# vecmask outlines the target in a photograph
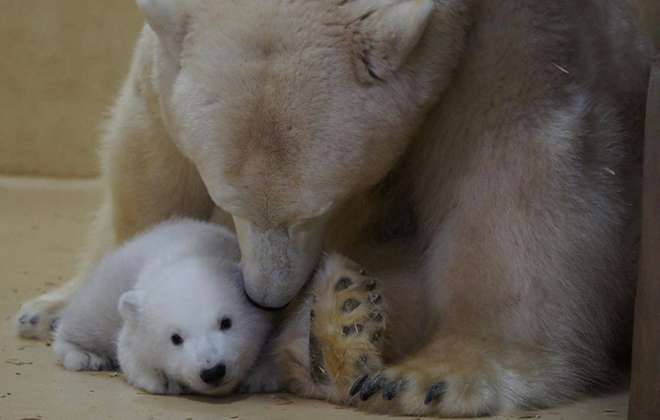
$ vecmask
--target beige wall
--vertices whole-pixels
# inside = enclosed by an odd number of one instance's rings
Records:
[[[97,175],[97,159],[95,154],[103,113],[111,103],[128,68],[131,52],[142,22],[133,0],[0,0],[0,174],[34,175],[68,177],[91,177]],[[636,0],[644,14],[646,26],[660,45],[660,0]]]
[[[97,174],[97,161],[95,152],[104,111],[109,107],[128,67],[132,49],[143,20],[133,0],[0,0],[0,174],[40,175],[70,177],[89,177]]]

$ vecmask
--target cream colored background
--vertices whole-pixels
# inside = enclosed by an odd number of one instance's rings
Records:
[[[123,77],[127,71],[132,49],[142,23],[142,19],[133,0],[0,0],[0,174],[69,177],[92,177],[97,175],[97,159],[95,153],[104,112],[110,106]],[[636,0],[644,11],[646,27],[654,33],[656,43],[660,45],[660,0]]]
[[[33,175],[67,177],[90,177],[97,174],[97,159],[95,155],[103,114],[111,104],[129,65],[132,48],[142,24],[142,18],[133,0],[0,0],[0,174]]]

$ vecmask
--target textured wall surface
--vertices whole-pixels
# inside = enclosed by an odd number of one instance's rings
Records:
[[[69,177],[90,177],[97,174],[97,160],[95,152],[104,112],[110,106],[128,68],[132,49],[142,24],[142,18],[133,0],[0,0],[0,174],[35,175]]]

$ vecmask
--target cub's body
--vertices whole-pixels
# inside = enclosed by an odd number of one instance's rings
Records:
[[[223,228],[208,223],[190,220],[176,220],[162,223],[150,229],[108,254],[90,274],[89,278],[64,311],[56,329],[53,348],[60,357],[62,365],[69,370],[102,370],[121,368],[129,383],[153,393],[167,393],[198,392],[210,394],[230,393],[244,377],[254,363],[265,341],[270,325],[268,318],[256,308],[252,307],[245,297],[238,265],[239,253],[235,236]],[[209,379],[209,373],[200,380],[200,373],[221,364],[217,381]],[[176,346],[172,341],[174,333],[184,341]],[[223,318],[231,323],[230,328],[221,328]]]

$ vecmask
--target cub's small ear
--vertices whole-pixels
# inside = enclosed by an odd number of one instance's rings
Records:
[[[130,291],[123,294],[120,299],[118,305],[119,312],[125,322],[136,322],[138,319],[142,309],[144,301],[144,291]]]
[[[352,23],[354,56],[356,71],[361,82],[370,83],[386,80],[396,72],[419,41],[427,25],[434,6],[433,0],[409,0],[393,3],[389,1],[374,0],[370,2],[376,7],[364,11],[361,16]]]
[[[186,30],[186,13],[183,6],[190,2],[182,0],[135,0],[145,20],[151,28],[158,36],[167,51],[171,54],[173,58],[177,58],[180,54],[182,43]]]

